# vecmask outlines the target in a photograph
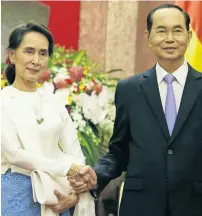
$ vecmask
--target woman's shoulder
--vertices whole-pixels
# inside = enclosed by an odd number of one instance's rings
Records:
[[[12,88],[12,86],[7,86],[2,89],[1,90],[1,99],[3,100],[7,99],[12,98],[13,93]]]
[[[9,106],[10,108],[10,103],[13,96],[12,88],[11,86],[7,86],[2,89],[1,90],[1,108],[2,110],[5,106],[6,107],[6,111]]]
[[[2,89],[1,90],[1,95],[7,95],[11,93],[12,87],[11,86],[7,86]]]

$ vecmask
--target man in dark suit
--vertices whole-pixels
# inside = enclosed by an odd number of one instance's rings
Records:
[[[113,134],[110,141],[109,152],[101,158],[98,164],[93,169],[88,166],[84,167],[80,172],[81,177],[86,180],[91,179],[87,189],[93,189],[94,195],[100,193],[109,181],[121,175],[122,171],[126,171],[126,176],[119,216],[202,216],[202,97],[202,74],[193,69],[184,59],[184,54],[191,38],[192,33],[189,29],[190,19],[187,13],[177,6],[168,4],[170,5],[162,5],[152,10],[147,17],[147,28],[145,35],[149,46],[157,58],[157,64],[151,69],[142,73],[123,80],[118,83],[115,96],[116,112],[116,116]],[[70,179],[70,183],[76,192],[83,192],[85,184],[78,180]],[[93,188],[97,182],[97,188]]]

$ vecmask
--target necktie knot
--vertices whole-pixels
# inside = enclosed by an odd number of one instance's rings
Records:
[[[164,78],[164,80],[167,84],[171,84],[173,82],[174,78],[175,77],[171,74],[167,74]]]

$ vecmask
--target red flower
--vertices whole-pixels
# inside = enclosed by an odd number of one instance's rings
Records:
[[[66,88],[67,86],[72,84],[72,80],[69,78],[65,79],[62,79],[56,82],[54,82],[55,88],[57,89]]]
[[[56,89],[65,88],[66,87],[66,83],[65,80],[61,80],[55,83],[54,84],[54,85]]]
[[[60,63],[59,61],[55,63],[56,66],[60,66],[61,65],[61,61]]]
[[[71,78],[67,78],[69,79],[65,79],[65,81],[68,85],[72,85],[73,82]]]
[[[74,81],[78,82],[81,81],[81,80],[84,76],[83,71],[83,67],[79,66],[75,66],[69,69],[71,79]]]
[[[69,59],[67,59],[66,62],[68,64],[73,62],[73,60]]]
[[[93,89],[96,93],[98,96],[99,94],[102,90],[103,88],[102,83],[98,82],[99,81],[92,80],[94,84]]]
[[[50,79],[50,71],[45,71],[42,75],[40,79],[40,80],[42,83]]]
[[[71,67],[66,67],[67,71],[69,72],[69,71]]]

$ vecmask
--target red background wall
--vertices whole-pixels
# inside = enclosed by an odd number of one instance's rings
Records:
[[[54,37],[55,43],[60,43],[58,44],[63,45],[67,48],[73,48],[77,50],[78,49],[79,31],[80,10],[80,1],[40,1],[40,2],[49,6],[50,8],[50,13],[49,22],[48,26]]]

